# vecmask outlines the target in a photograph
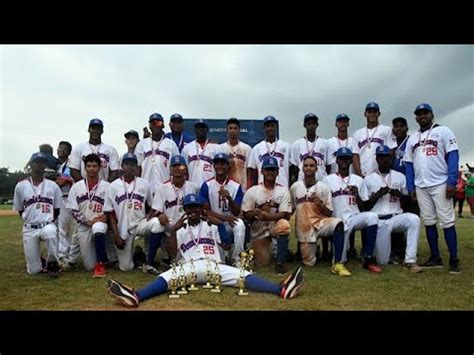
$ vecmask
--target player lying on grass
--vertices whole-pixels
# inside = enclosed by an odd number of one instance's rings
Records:
[[[218,249],[218,244],[227,249],[231,240],[221,240],[216,225],[210,225],[201,218],[202,206],[196,194],[190,194],[185,197],[183,205],[186,214],[175,224],[170,236],[168,245],[168,252],[171,257],[182,259],[184,271],[188,275],[191,271],[191,260],[193,262],[198,284],[206,282],[206,275],[208,260],[219,264],[219,271],[222,285],[236,287],[241,273],[241,269],[223,264]],[[143,301],[167,292],[169,283],[172,278],[172,269],[161,274],[157,279],[137,291],[114,280],[109,280],[108,289],[111,295],[118,299],[121,304],[128,307],[138,307],[139,303]],[[279,285],[252,274],[244,270],[245,284],[249,291],[273,293],[285,299],[294,298],[303,284],[303,271],[300,266],[295,272]]]

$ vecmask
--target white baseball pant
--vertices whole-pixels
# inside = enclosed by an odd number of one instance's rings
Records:
[[[24,250],[27,269],[28,274],[34,274],[39,273],[42,269],[40,250],[40,241],[42,240],[46,242],[47,250],[48,251],[47,262],[58,261],[58,242],[57,227],[52,223],[50,223],[41,228],[35,229],[24,225],[22,229]]]
[[[70,209],[66,208],[67,197],[63,197],[63,198],[58,219],[59,241],[59,250],[58,255],[59,259],[66,259],[72,263],[76,263],[80,255],[80,249],[78,239],[77,223],[73,217]]]
[[[80,253],[82,257],[83,261],[84,267],[87,271],[93,270],[97,261],[97,259],[95,247],[95,243],[93,238],[94,234],[99,233],[107,234],[107,224],[102,222],[96,222],[90,227],[83,225],[78,225],[78,240],[80,249]]]
[[[361,212],[361,213],[354,215],[350,217],[344,221],[345,230],[344,237],[344,246],[341,261],[343,263],[347,262],[347,252],[350,246],[349,239],[350,234],[354,230],[361,230],[370,226],[374,225],[378,225],[379,220],[377,214],[370,212]]]
[[[415,263],[417,259],[417,250],[420,231],[420,218],[416,215],[412,213],[403,213],[388,219],[379,219],[375,249],[377,259],[378,263],[384,265],[389,262],[391,250],[391,232],[407,232],[407,243],[405,255],[405,263]]]
[[[445,229],[454,225],[455,221],[455,213],[452,201],[451,199],[446,198],[446,184],[443,184],[431,187],[423,188],[416,187],[416,194],[420,210],[420,214],[423,220],[425,226],[436,225],[436,216],[438,219],[440,228]]]

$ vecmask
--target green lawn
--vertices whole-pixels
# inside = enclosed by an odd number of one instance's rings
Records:
[[[0,204],[0,210],[12,210],[13,206],[11,205],[4,205]]]
[[[444,269],[426,270],[420,274],[411,274],[399,265],[386,266],[382,274],[376,275],[364,270],[359,262],[352,261],[347,264],[354,276],[348,278],[343,278],[330,274],[328,263],[319,263],[314,268],[305,268],[305,284],[299,297],[285,301],[273,295],[252,293],[247,297],[236,297],[234,289],[226,288],[222,294],[214,294],[202,289],[177,300],[172,300],[164,296],[157,297],[142,304],[139,309],[148,310],[170,310],[174,309],[191,310],[474,310],[474,219],[465,218],[457,221],[460,256],[463,273],[459,275],[450,275],[445,265]],[[1,217],[0,222],[0,280],[0,310],[122,310],[106,292],[106,279],[92,279],[91,274],[80,269],[67,272],[57,279],[51,279],[44,275],[29,276],[26,272],[21,236],[21,224],[18,217]],[[134,287],[141,287],[154,278],[137,270],[126,274],[116,269],[109,269],[107,275]],[[419,260],[424,261],[429,254],[426,240],[423,232],[420,240],[419,251]],[[272,267],[259,269],[257,273],[274,281],[281,281],[272,271]],[[440,237],[440,248],[446,265],[448,258],[445,242],[441,232]],[[360,244],[359,233],[356,242]],[[298,265],[293,263],[292,270]]]

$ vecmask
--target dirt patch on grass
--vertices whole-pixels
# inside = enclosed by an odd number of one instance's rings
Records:
[[[0,210],[0,217],[10,216],[14,216],[18,215],[18,212],[17,211],[9,210]]]

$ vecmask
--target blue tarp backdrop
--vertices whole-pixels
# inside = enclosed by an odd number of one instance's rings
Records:
[[[247,120],[241,119],[240,122],[241,127],[240,140],[248,144],[252,147],[261,141],[264,140],[265,136],[263,129],[263,120]],[[227,142],[226,125],[227,119],[208,119],[202,118],[207,122],[209,129],[208,138],[215,140],[219,143]],[[185,131],[194,137],[195,136],[194,129],[194,124],[199,118],[184,118]]]

